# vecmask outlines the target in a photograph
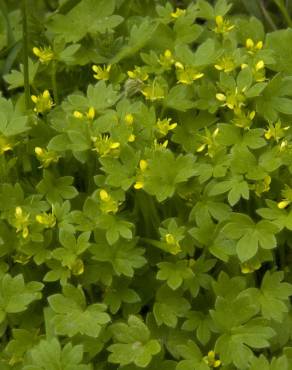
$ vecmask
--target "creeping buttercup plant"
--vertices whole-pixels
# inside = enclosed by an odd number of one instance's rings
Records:
[[[289,27],[292,23],[284,1],[242,1],[251,14],[237,1],[226,1],[103,0],[15,1],[0,1],[2,95],[0,103],[0,370],[137,370],[141,368],[152,370],[292,370],[292,315],[290,299],[292,295],[292,175],[292,31],[270,13],[278,8]]]

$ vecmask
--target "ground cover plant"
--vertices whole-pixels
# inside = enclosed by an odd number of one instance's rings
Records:
[[[291,266],[292,204],[292,34],[289,1],[227,1],[93,0],[2,1],[0,5],[0,67],[1,71],[0,132],[0,370],[136,370],[143,368],[154,370],[206,370],[214,368],[225,370],[292,370]]]

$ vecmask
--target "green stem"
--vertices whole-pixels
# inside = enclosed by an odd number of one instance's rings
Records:
[[[266,8],[265,7],[265,6],[262,0],[260,2],[260,7],[265,18],[269,25],[271,26],[272,30],[277,30],[277,27],[270,15]]]
[[[0,8],[6,23],[7,27],[7,47],[15,43],[14,35],[13,34],[9,17],[7,6],[4,0],[0,0]]]
[[[52,84],[54,99],[56,105],[58,105],[59,104],[58,89],[56,76],[57,70],[57,66],[56,61],[53,61],[52,64]]]
[[[25,103],[27,111],[30,107],[30,94],[29,73],[29,69],[28,48],[28,39],[27,18],[27,12],[28,8],[27,4],[27,0],[22,0],[22,17],[23,35],[22,39],[23,47],[23,55],[24,77],[24,81]]]
[[[287,9],[283,0],[274,0],[274,2],[277,6],[282,14],[286,22],[289,27],[292,27],[292,20],[289,13],[288,13]]]

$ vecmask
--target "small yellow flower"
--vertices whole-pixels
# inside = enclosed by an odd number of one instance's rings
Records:
[[[110,197],[106,190],[102,189],[100,192],[100,198],[101,200],[106,202],[110,200]]]
[[[216,359],[215,352],[213,351],[209,351],[207,355],[203,359],[206,364],[210,367],[216,368],[220,366],[221,365],[221,361],[218,359]]]
[[[184,15],[185,15],[186,11],[185,9],[176,8],[175,12],[173,12],[170,14],[172,18],[175,18],[176,19]]]
[[[214,65],[215,69],[216,69],[220,71],[225,71],[223,72],[228,73],[232,71],[236,68],[236,65],[233,58],[229,56],[224,56]]]
[[[137,66],[136,65],[133,71],[129,71],[127,72],[128,76],[132,79],[143,81],[145,81],[147,80],[149,76],[141,67]]]
[[[203,142],[196,150],[197,153],[203,152],[207,147],[207,153],[204,155],[208,155],[211,158],[213,158],[215,154],[218,147],[218,145],[216,141],[216,138],[219,132],[219,128],[216,128],[212,134],[211,133],[208,129],[209,128],[205,128],[205,135],[200,135]]]
[[[25,240],[28,237],[29,233],[28,225],[29,223],[29,219],[30,215],[27,213],[23,212],[22,208],[18,206],[15,210],[15,215],[14,226],[16,227],[16,231],[17,233],[21,231],[22,231],[22,236]]]
[[[47,90],[46,89],[43,93],[38,96],[32,95],[31,98],[33,102],[35,105],[34,111],[38,113],[44,113],[50,110],[54,106],[53,101],[51,97],[50,92]]]
[[[278,203],[277,205],[279,209],[283,209],[287,207],[291,202],[290,200],[285,200],[278,202]]]
[[[158,119],[157,124],[156,122],[156,127],[158,131],[162,136],[166,136],[167,135],[169,131],[173,130],[177,127],[177,123],[169,123],[171,122],[171,118],[166,118],[162,120]]]
[[[261,267],[261,263],[259,262],[253,262],[255,263],[248,262],[250,263],[246,262],[241,265],[241,272],[244,274],[252,273],[257,270]]]
[[[131,125],[133,124],[134,120],[134,118],[132,114],[128,113],[129,114],[126,114],[124,119],[126,124],[130,126]]]
[[[145,96],[146,100],[154,101],[157,100],[164,99],[165,95],[165,91],[164,88],[157,83],[156,80],[153,80],[151,84],[146,85],[141,89],[141,93]]]
[[[97,137],[93,137],[91,138],[93,142],[95,147],[93,150],[98,152],[102,157],[108,155],[115,156],[119,154],[120,143],[118,142],[113,141],[109,136],[110,135],[100,135]]]
[[[254,189],[255,193],[258,197],[260,197],[262,193],[266,192],[270,190],[271,178],[269,175],[266,175],[263,180],[259,181],[257,181],[253,186],[252,184],[251,189]]]
[[[13,149],[13,145],[12,141],[5,136],[1,134],[0,135],[0,155],[5,153],[5,152],[9,151]]]
[[[140,170],[143,172],[147,169],[148,165],[148,162],[145,160],[141,159],[139,163]]]
[[[111,65],[105,66],[105,65],[102,67],[97,65],[93,65],[92,68],[92,70],[96,73],[92,76],[96,79],[99,80],[109,80],[110,75]]]
[[[136,140],[136,136],[134,134],[130,134],[130,136],[128,138],[128,142],[134,142]]]
[[[135,185],[134,183],[134,188],[137,190],[139,190],[143,188],[144,186],[144,182],[142,181],[136,181]]]
[[[137,190],[142,189],[144,186],[144,174],[146,170],[148,167],[148,163],[146,160],[142,159],[139,162],[139,168],[138,173],[136,177],[136,181],[134,185],[134,188]]]
[[[42,165],[41,167],[46,168],[52,163],[57,163],[60,157],[54,152],[52,151],[47,151],[39,147],[35,147],[35,152],[39,161],[43,164]]]
[[[47,228],[53,228],[56,224],[56,217],[52,214],[43,213],[41,214],[36,215],[36,221],[40,224],[46,227]]]
[[[215,26],[214,32],[220,34],[224,34],[229,32],[236,26],[232,24],[231,24],[229,20],[225,20],[221,15],[219,15],[215,17],[216,28]]]
[[[55,56],[51,48],[52,47],[46,47],[42,48],[34,47],[32,50],[34,54],[38,57],[41,63],[47,63],[54,59],[55,57]]]
[[[287,207],[292,201],[292,189],[287,185],[285,185],[285,187],[281,192],[283,199],[277,205],[279,209],[283,209]]]
[[[194,81],[203,77],[204,75],[204,73],[198,71],[195,67],[191,66],[183,66],[182,63],[178,62],[175,63],[176,70],[176,74],[178,82],[179,83],[186,84],[190,84]]]
[[[168,144],[168,140],[166,140],[161,143],[158,142],[156,138],[154,141],[154,150],[163,150],[167,148]]]
[[[170,233],[167,233],[165,236],[165,241],[167,245],[166,250],[170,253],[174,255],[175,255],[181,252],[182,251],[178,241],[176,239],[174,235]]]
[[[285,131],[286,131],[290,128],[289,126],[283,127],[282,126],[281,121],[277,121],[275,124],[269,123],[269,127],[265,130],[265,135],[264,135],[267,140],[273,139],[277,142],[282,138],[285,136]]]
[[[105,189],[102,189],[99,194],[100,199],[101,201],[100,208],[103,213],[111,213],[115,214],[118,210],[118,202],[111,197]]]
[[[248,38],[247,40],[246,38],[246,42],[245,46],[248,51],[249,54],[253,54],[262,49],[263,47],[263,43],[262,41],[258,41],[256,44],[251,38]]]
[[[258,71],[264,68],[265,66],[265,64],[263,60],[261,60],[257,62],[255,66],[255,70]]]
[[[83,113],[82,113],[78,111],[74,111],[73,114],[74,117],[80,119],[82,119],[84,117]]]
[[[175,62],[175,61],[173,57],[172,52],[168,49],[164,51],[163,55],[160,55],[159,60],[158,60],[161,65],[168,71]]]
[[[222,102],[225,102],[226,100],[226,95],[225,95],[221,93],[217,93],[216,95],[216,99]]]
[[[255,117],[256,112],[254,111],[246,112],[242,110],[239,110],[234,113],[236,113],[234,119],[231,121],[238,127],[239,127],[243,128],[247,130],[250,129],[252,122]]]
[[[79,258],[77,258],[69,267],[72,272],[73,275],[78,276],[82,274],[83,274],[84,270],[84,265],[83,261]]]
[[[87,113],[86,114],[86,115],[89,120],[93,120],[95,117],[95,111],[94,107],[90,107]]]

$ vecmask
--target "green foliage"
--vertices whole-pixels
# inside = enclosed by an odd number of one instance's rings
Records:
[[[291,262],[292,202],[292,104],[291,3],[283,0],[40,0],[0,1],[0,68],[1,72],[0,129],[0,370],[190,370],[292,370]]]

